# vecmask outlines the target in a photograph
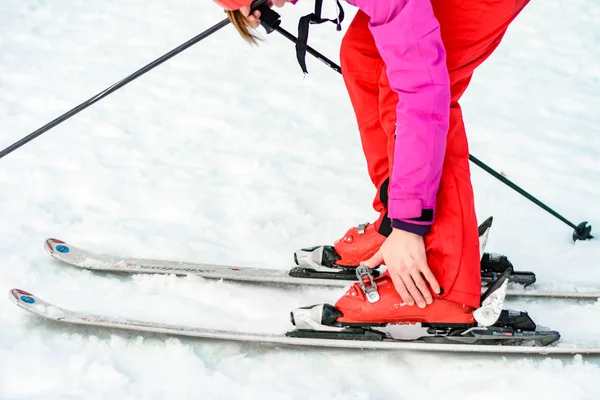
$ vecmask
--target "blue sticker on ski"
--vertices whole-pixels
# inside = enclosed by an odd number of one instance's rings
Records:
[[[56,246],[56,251],[57,251],[61,253],[67,253],[69,252],[69,248],[67,246],[63,245],[60,245]]]

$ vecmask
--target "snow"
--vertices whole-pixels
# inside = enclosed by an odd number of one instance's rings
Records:
[[[367,176],[353,114],[340,76],[309,56],[309,76],[303,78],[291,42],[273,33],[258,47],[247,46],[228,26],[0,161],[0,292],[19,287],[64,307],[127,318],[277,333],[289,329],[288,311],[297,306],[336,301],[343,290],[265,288],[186,277],[142,275],[131,277],[77,270],[52,262],[43,250],[44,238],[54,237],[112,254],[287,269],[294,249],[333,241],[351,225],[375,219],[370,206],[374,192]],[[599,359],[594,357],[520,357],[289,349],[133,334],[43,322],[3,300],[0,307],[0,399],[155,399],[176,398],[245,399],[413,399],[425,396],[455,399],[598,398]],[[462,102],[473,154],[577,224],[585,219],[597,227],[600,220],[600,66],[599,5],[593,0],[532,2],[514,23],[498,50],[478,71]],[[107,0],[103,2],[4,0],[0,8],[0,147],[2,149],[223,19],[223,13],[209,1]],[[535,270],[541,283],[554,288],[580,286],[600,287],[600,245],[595,241],[572,243],[571,229],[474,166],[472,170],[478,216],[496,218],[487,249],[508,255],[518,269]],[[600,346],[599,302],[522,300],[510,303],[513,308],[527,309],[539,324],[561,331],[565,343]],[[311,45],[337,62],[341,35],[331,25],[311,28]],[[297,17],[310,11],[310,2],[282,10],[283,26],[294,33]]]

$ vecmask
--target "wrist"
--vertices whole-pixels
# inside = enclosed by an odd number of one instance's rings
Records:
[[[392,219],[391,225],[394,230],[399,230],[421,236],[423,236],[430,232],[430,225],[426,224],[419,224],[397,219]]]

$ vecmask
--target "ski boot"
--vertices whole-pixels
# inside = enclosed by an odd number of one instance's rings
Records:
[[[361,262],[369,259],[376,253],[386,238],[378,232],[373,224],[366,223],[354,228],[349,229],[343,237],[335,242],[333,246],[329,245],[318,246],[302,249],[294,253],[294,260],[297,267],[291,269],[289,273],[293,277],[332,279],[355,280],[355,270]],[[485,247],[493,219],[491,216],[479,226],[480,248],[482,254]],[[372,271],[375,278],[383,272],[378,268]]]
[[[295,277],[352,280],[356,279],[355,269],[364,261],[372,257],[379,249],[387,237],[380,234],[373,224],[365,223],[349,229],[342,238],[336,240],[333,246],[327,245],[302,249],[294,253],[294,260],[297,267],[290,270],[289,275]],[[380,272],[376,270],[373,275],[378,276]]]
[[[351,274],[354,275],[354,269],[359,266],[361,262],[371,258],[377,251],[387,237],[379,233],[373,224],[365,223],[357,226],[348,230],[343,237],[334,242],[333,246],[329,245],[317,246],[302,249],[294,253],[294,258],[295,264],[299,266],[297,273],[299,274],[301,269],[305,269],[307,273],[314,271],[330,272],[335,273],[337,269],[349,269]],[[494,217],[490,217],[479,226],[480,250],[482,254],[484,250]]]
[[[560,335],[556,331],[536,332],[536,325],[526,312],[503,310],[510,270],[506,270],[481,298],[481,305],[478,309],[441,299],[434,299],[432,303],[423,309],[415,305],[409,306],[400,297],[387,273],[377,278],[372,277],[368,268],[361,266],[356,269],[358,281],[351,286],[335,305],[323,304],[300,308],[291,312],[291,322],[297,329],[287,333],[288,336],[312,338],[363,340],[391,340],[388,334],[375,328],[383,326],[401,324],[419,324],[427,330],[428,335],[415,340],[429,343],[484,344],[500,343],[505,344],[532,342],[537,345],[547,345],[559,339]]]
[[[419,323],[428,323],[433,322],[454,325],[461,325],[472,326],[475,322],[473,315],[473,308],[441,299],[433,299],[433,303],[422,309],[415,305],[410,306],[403,301],[394,286],[392,281],[387,272],[377,278],[373,277],[369,268],[361,266],[356,269],[358,281],[350,287],[334,306],[327,304],[302,308],[292,312],[292,322],[300,329],[308,328],[315,329],[321,328],[320,325],[333,326],[384,326],[388,324]]]

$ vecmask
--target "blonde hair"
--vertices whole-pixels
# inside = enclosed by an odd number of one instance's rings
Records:
[[[259,38],[252,32],[252,28],[249,24],[248,19],[238,10],[230,11],[232,10],[225,10],[227,16],[236,29],[243,39],[252,44],[257,44]]]

